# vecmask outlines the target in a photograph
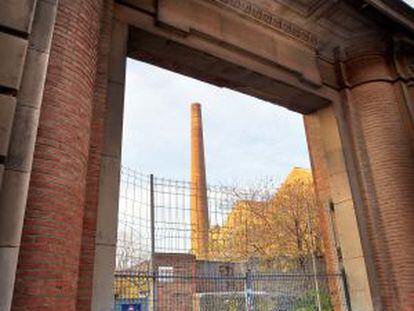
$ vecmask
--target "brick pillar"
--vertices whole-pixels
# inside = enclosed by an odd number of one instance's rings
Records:
[[[346,97],[344,104],[346,121],[350,130],[355,156],[360,188],[362,193],[364,211],[367,222],[368,237],[371,243],[376,275],[380,296],[375,303],[379,310],[414,310],[414,204],[414,154],[412,142],[412,118],[408,113],[411,99],[400,97],[401,85],[407,77],[402,76],[392,56],[390,46],[383,46],[384,39],[371,42],[364,40],[364,46],[345,49],[341,63]],[[410,72],[409,63],[399,64],[405,71]]]
[[[33,164],[20,250],[13,302],[13,310],[54,310],[61,307],[67,310],[76,310],[77,288],[84,209],[86,176],[87,170],[96,66],[102,4],[101,0],[59,0],[56,23],[52,41],[49,67],[47,74]]]
[[[209,249],[208,242],[209,238],[208,234],[209,226],[206,175],[204,151],[203,134],[201,110],[201,105],[197,103],[191,105],[191,180],[192,184],[191,191],[191,228],[192,226],[191,245],[192,251],[197,259],[207,259]]]
[[[92,302],[96,238],[97,232],[98,206],[100,186],[100,181],[102,162],[102,155],[104,143],[104,133],[108,83],[108,65],[111,46],[111,37],[113,5],[113,0],[103,0],[103,11],[100,30],[100,38],[98,60],[94,93],[89,154],[86,182],[85,207],[83,221],[82,241],[81,254],[79,268],[79,273],[77,297],[77,306],[76,310],[90,310]]]

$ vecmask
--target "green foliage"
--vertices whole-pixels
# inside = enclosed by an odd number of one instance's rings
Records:
[[[317,299],[317,291],[315,290],[309,290],[300,298],[298,300],[295,304],[296,306],[295,311],[316,311],[314,310],[320,311],[318,310]],[[333,308],[331,302],[330,296],[328,292],[321,290],[323,291],[319,291],[319,295],[321,303],[321,311],[333,311]]]

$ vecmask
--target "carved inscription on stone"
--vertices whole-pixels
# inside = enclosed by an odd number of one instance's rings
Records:
[[[284,33],[285,34],[298,40],[314,48],[316,48],[318,44],[318,40],[313,34],[306,30],[290,22],[263,9],[259,6],[251,2],[244,0],[210,0],[216,3],[224,5],[238,12],[248,16],[253,19]]]

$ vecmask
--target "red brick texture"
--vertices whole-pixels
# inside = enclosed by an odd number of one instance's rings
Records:
[[[162,278],[157,280],[156,291],[156,311],[172,310],[189,311],[193,310],[192,306],[193,300],[193,296],[196,292],[196,285],[194,279],[184,279],[178,278],[167,281],[162,281]],[[154,254],[153,264],[156,272],[158,268],[164,266],[173,267],[173,276],[194,276],[196,273],[196,260],[195,256],[187,254]]]
[[[398,101],[398,85],[386,77],[392,76],[392,68],[385,59],[377,56],[357,57],[347,64],[347,71],[354,81],[358,81],[358,85],[352,88],[347,105],[347,118],[353,134],[352,138],[356,155],[361,189],[363,194],[365,214],[368,221],[368,231],[374,255],[374,260],[383,304],[387,310],[414,310],[414,164],[414,155],[409,131],[404,121],[405,117]],[[373,80],[375,76],[385,79]]]
[[[98,50],[102,4],[102,0],[60,0],[53,39],[36,145],[20,252],[14,293],[13,310],[55,310],[59,308],[76,311],[79,265],[82,237],[87,169],[89,154],[89,146]]]
[[[79,267],[79,275],[77,297],[77,310],[90,310],[92,297],[93,277],[95,253],[95,245],[99,192],[99,184],[101,168],[101,157],[104,141],[104,125],[106,109],[108,73],[108,60],[110,48],[110,43],[112,20],[113,4],[113,0],[104,0],[100,36],[98,60],[93,105],[93,114],[92,118],[89,155],[86,182],[85,206],[83,224],[81,256]]]
[[[100,167],[103,138],[107,70],[105,61],[109,48],[109,28],[112,0],[60,0],[45,87],[30,184],[13,299],[13,310],[89,310],[92,284]],[[382,298],[386,310],[414,310],[414,156],[411,127],[407,125],[406,111],[401,109],[400,81],[394,83],[395,75],[392,71],[392,62],[378,53],[366,56],[359,55],[347,61],[345,69],[348,80],[350,97],[345,104],[346,123],[349,127],[350,139],[354,150],[361,193],[364,201],[363,207],[367,222],[368,238],[372,246],[376,271]],[[316,185],[321,203],[327,203],[329,190],[325,161],[322,154],[318,130],[309,121],[307,127]],[[327,250],[328,270],[337,270],[337,264],[332,244],[324,244]],[[325,241],[330,240],[326,213],[321,208],[321,219]],[[408,94],[414,94],[412,87]]]

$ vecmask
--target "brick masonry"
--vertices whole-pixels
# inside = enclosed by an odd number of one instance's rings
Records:
[[[240,280],[220,280],[214,278],[225,277],[231,277],[238,273],[239,276],[242,272],[241,270],[243,265],[238,266],[240,271],[235,272],[237,264],[225,262],[218,262],[203,260],[197,260],[195,255],[174,253],[155,253],[152,264],[154,271],[158,273],[158,276],[155,288],[156,292],[155,300],[156,300],[155,310],[163,311],[164,310],[178,310],[187,311],[200,310],[200,298],[196,293],[219,293],[239,291],[244,291],[244,281]],[[171,273],[171,278],[165,278],[160,274],[159,267],[167,267],[172,268]],[[206,277],[212,277],[212,279],[198,279],[193,276]]]
[[[88,159],[96,70],[102,1],[63,0],[59,2],[56,23],[52,43],[50,59],[36,144],[18,265],[13,302],[13,310],[27,310],[28,305],[33,310],[53,310],[58,306],[64,306],[65,310],[76,310],[78,274],[81,247]]]
[[[379,289],[378,297],[374,295],[374,310],[414,310],[414,284],[413,239],[409,238],[414,232],[413,202],[414,172],[414,157],[412,139],[412,121],[409,122],[411,102],[407,91],[402,97],[401,90],[408,90],[411,83],[397,81],[399,60],[390,61],[389,53],[393,50],[386,44],[387,40],[373,37],[365,41],[365,45],[355,44],[344,52],[342,72],[346,96],[343,102],[345,122],[350,134],[351,148],[347,150],[356,158],[356,170],[358,177],[358,185],[352,185],[362,196],[363,204],[357,208],[362,208],[368,234],[362,238],[369,240],[370,253],[373,258],[369,258],[375,275],[371,275],[371,293],[375,293],[375,286]],[[319,199],[323,201],[329,200],[329,187],[326,183],[327,178],[324,174],[327,163],[318,143],[318,137],[321,132],[313,115],[305,116],[305,122],[309,148],[314,170],[315,184]],[[328,244],[327,252],[328,270],[335,266],[335,262],[330,259],[332,253]],[[321,214],[321,222],[323,233],[327,231],[325,220]],[[325,233],[325,246],[329,242]]]
[[[355,146],[360,166],[359,171],[361,180],[364,186],[365,211],[369,220],[368,227],[374,251],[374,259],[383,302],[388,310],[414,310],[414,261],[412,260],[414,252],[414,241],[411,237],[414,233],[414,223],[413,210],[414,194],[412,190],[414,186],[414,154],[410,139],[409,133],[405,127],[397,98],[396,87],[393,83],[385,81],[373,81],[364,83],[352,89],[349,108],[352,113],[352,119],[358,126],[359,134],[355,141]]]
[[[153,270],[159,272],[159,267],[172,267],[172,275],[179,278],[173,279],[163,278],[161,277],[157,279],[156,286],[156,306],[155,310],[159,311],[166,310],[173,310],[192,311],[192,304],[193,296],[196,291],[196,284],[193,279],[181,279],[178,277],[196,275],[196,260],[195,256],[186,254],[155,254],[153,261]]]
[[[192,185],[191,192],[191,225],[192,229],[191,238],[191,249],[193,254],[196,255],[197,259],[204,259],[208,258],[208,245],[209,235],[208,237],[209,228],[208,205],[207,192],[206,171],[204,150],[202,117],[201,106],[198,102],[191,105],[191,181]]]
[[[77,296],[77,306],[76,310],[90,310],[91,306],[92,296],[95,255],[95,246],[98,206],[101,165],[101,157],[104,141],[104,125],[106,109],[107,93],[108,67],[108,60],[110,48],[110,43],[112,20],[113,0],[104,0],[102,20],[101,20],[98,62],[93,101],[93,113],[91,127],[91,133],[89,145],[89,154],[86,181],[85,206],[83,221],[81,257],[80,256],[78,287]]]
[[[60,0],[58,16],[54,33],[35,151],[14,293],[13,310],[51,310],[61,305],[66,310],[89,310],[90,303],[95,241],[102,143],[106,95],[106,65],[104,61],[108,49],[107,24],[110,20],[111,0]],[[380,290],[381,310],[414,310],[413,216],[412,209],[414,183],[412,101],[413,96],[411,58],[402,64],[403,76],[396,68],[395,59],[380,54],[385,50],[379,50],[372,54],[362,53],[348,57],[344,64],[346,79],[343,87],[348,90],[349,96],[343,103],[346,111],[345,122],[350,130],[351,149],[347,150],[355,157],[358,183],[351,186],[362,194],[363,205],[355,207],[362,209],[367,222],[368,240],[373,252],[374,268]],[[0,62],[0,90],[3,95],[17,98],[24,69],[27,42],[33,17],[34,0],[21,0],[22,9],[15,11],[15,1],[4,0],[9,10],[0,10],[1,41],[10,48]],[[328,175],[323,169],[315,169],[315,181],[321,203],[328,201],[331,190],[326,180]],[[315,142],[309,140],[313,166],[319,160],[318,129],[313,127],[310,120],[306,131],[314,134]],[[297,77],[285,75],[278,77],[283,83],[295,85],[296,99],[300,98]],[[336,270],[334,250],[328,245],[329,269]],[[24,201],[27,192],[23,188],[12,195]],[[1,154],[0,171],[4,170],[4,160],[9,154]],[[322,226],[326,227],[328,217],[321,213]],[[328,231],[325,227],[325,240],[329,242]],[[401,97],[401,87],[409,91]],[[281,64],[289,67],[298,65],[292,60],[292,64]],[[1,214],[3,223],[10,218]],[[55,4],[55,0],[47,0],[43,3]],[[285,97],[293,92],[279,92]],[[9,125],[4,139],[9,139]]]

